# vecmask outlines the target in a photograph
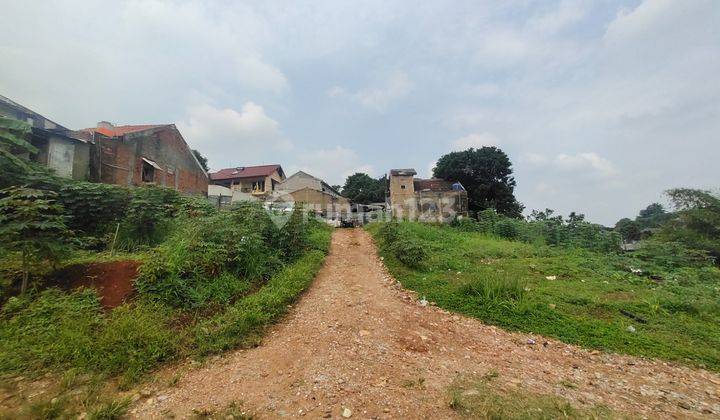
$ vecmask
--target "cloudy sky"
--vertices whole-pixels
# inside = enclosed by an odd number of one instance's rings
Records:
[[[117,124],[176,123],[190,145],[207,154],[212,168],[280,162],[288,173],[302,168],[335,184],[357,170],[379,176],[392,167],[414,167],[425,177],[439,155],[455,150],[494,144],[507,152],[514,164],[518,197],[529,209],[550,207],[565,213],[575,210],[586,214],[590,220],[610,224],[661,198],[663,189],[679,186],[716,188],[720,171],[720,0],[478,1],[216,1],[0,1],[0,93],[70,128],[84,128],[104,119]]]

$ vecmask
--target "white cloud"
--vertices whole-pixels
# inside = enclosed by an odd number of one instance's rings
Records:
[[[494,135],[486,132],[482,133],[473,133],[457,139],[452,144],[455,151],[462,151],[471,148],[480,148],[484,146],[499,146],[500,142]]]
[[[332,185],[337,184],[342,185],[347,177],[358,172],[366,173],[372,176],[376,176],[375,169],[372,164],[364,163],[358,154],[355,150],[339,146],[332,148],[313,150],[301,153],[297,157],[296,164],[289,166],[290,171],[288,172],[293,173],[298,170],[302,170],[322,179]]]
[[[288,85],[287,78],[280,70],[256,57],[243,57],[237,59],[237,76],[239,81],[246,86],[254,89],[271,91],[275,93],[279,93],[286,89]]]
[[[326,95],[332,98],[339,97],[345,95],[345,89],[339,86],[334,86],[328,90]]]
[[[534,153],[527,153],[521,157],[521,163],[527,163],[533,165],[543,165],[548,163],[548,158],[542,154]]]
[[[251,102],[246,102],[239,111],[229,108],[217,108],[208,104],[197,105],[188,109],[186,118],[177,124],[178,128],[189,143],[207,156],[213,169],[217,169],[238,164],[257,164],[256,160],[264,156],[266,151],[286,151],[293,146],[280,132],[279,123],[267,115],[262,106]]]
[[[380,112],[384,112],[391,104],[404,98],[413,90],[413,84],[409,78],[404,72],[399,71],[395,71],[378,80],[375,85],[361,89],[353,93],[347,92],[345,88],[336,85],[327,92],[328,96],[333,97],[347,97],[367,108]]]
[[[553,161],[553,166],[566,171],[592,171],[604,177],[615,175],[617,171],[614,165],[608,160],[593,152],[587,153],[579,153],[574,155],[562,154],[557,155]]]

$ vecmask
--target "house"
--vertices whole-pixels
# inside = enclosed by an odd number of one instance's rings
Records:
[[[283,201],[297,203],[302,203],[305,208],[329,218],[338,218],[341,214],[350,212],[350,201],[344,197],[331,186],[321,179],[302,171],[299,171],[286,179],[278,185],[275,192],[272,196],[272,201],[277,202]]]
[[[74,135],[71,130],[5,97],[0,95],[0,116],[23,121],[31,125],[31,132],[30,143],[38,149],[37,153],[28,156],[29,159],[53,169],[58,176],[80,180],[88,180],[90,171],[91,142]]]
[[[285,174],[280,164],[273,164],[272,165],[250,166],[242,166],[223,169],[209,174],[211,184],[225,187],[231,190],[249,194],[261,198],[266,197],[273,192],[280,183],[285,180]]]
[[[462,217],[467,216],[468,204],[467,192],[459,182],[452,182],[441,179],[424,179],[414,178],[417,173],[413,168],[408,169],[394,169],[390,170],[388,204],[393,218],[431,222],[450,222],[458,216]]]
[[[111,184],[138,186],[143,185],[157,185],[172,188],[184,193],[206,195],[209,181],[207,174],[174,124],[144,125],[126,125],[116,126],[104,120],[93,127],[74,132],[78,136],[83,136],[95,144],[92,150],[90,166],[91,180]]]

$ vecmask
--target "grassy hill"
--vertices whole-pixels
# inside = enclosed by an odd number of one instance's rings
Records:
[[[405,222],[397,224],[374,224],[367,227],[378,243],[390,271],[403,285],[443,308],[459,312],[508,329],[554,337],[565,342],[608,351],[673,360],[720,371],[720,270],[712,265],[657,268],[657,264],[624,254],[595,252],[580,248],[551,246],[506,240],[487,234],[461,231],[451,227]]]

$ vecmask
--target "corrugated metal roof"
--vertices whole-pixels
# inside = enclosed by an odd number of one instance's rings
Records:
[[[277,164],[270,165],[250,166],[244,167],[226,168],[209,174],[211,180],[219,180],[245,178],[255,178],[268,176],[277,171],[282,173],[281,165]]]

